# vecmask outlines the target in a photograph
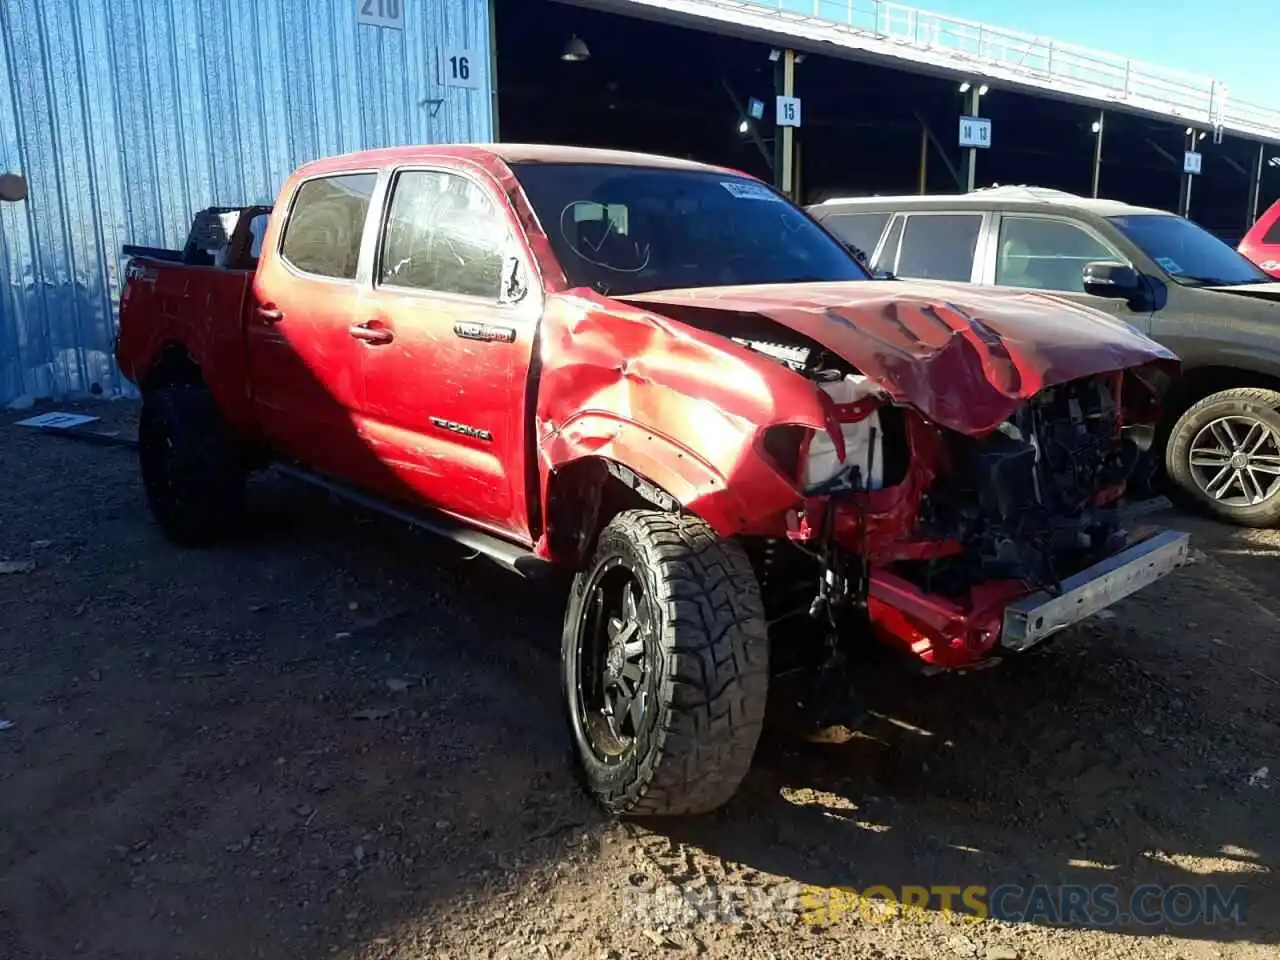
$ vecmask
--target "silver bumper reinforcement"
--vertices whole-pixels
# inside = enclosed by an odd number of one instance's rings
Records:
[[[1186,563],[1188,557],[1190,534],[1165,529],[1119,553],[1064,580],[1061,594],[1056,596],[1041,590],[1010,605],[1004,613],[1001,646],[1014,651],[1026,650],[1050,636],[1095,614],[1118,601],[1150,585]]]

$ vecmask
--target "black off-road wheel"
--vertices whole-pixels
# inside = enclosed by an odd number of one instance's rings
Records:
[[[139,460],[146,497],[153,516],[167,538],[182,546],[200,546],[217,542],[236,530],[242,518],[247,471],[239,450],[227,431],[212,395],[204,387],[178,386],[145,391],[139,427]]]
[[[635,816],[699,814],[719,808],[731,798],[750,768],[764,720],[769,678],[769,643],[759,584],[741,545],[720,539],[702,520],[670,514],[636,510],[619,514],[602,530],[593,560],[575,577],[566,613],[562,650],[562,675],[578,769],[590,794],[610,813]]]
[[[1237,388],[1214,393],[1190,407],[1173,426],[1165,452],[1166,472],[1175,489],[1170,493],[1188,505],[1226,522],[1247,527],[1271,527],[1280,524],[1280,392],[1256,388]]]

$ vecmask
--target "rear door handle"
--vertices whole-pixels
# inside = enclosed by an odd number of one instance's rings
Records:
[[[352,338],[373,345],[383,345],[394,341],[394,335],[391,330],[384,327],[372,327],[365,324],[354,324],[349,327],[349,333]]]
[[[267,323],[277,323],[283,319],[283,314],[281,310],[269,305],[258,305],[255,310],[258,317]]]

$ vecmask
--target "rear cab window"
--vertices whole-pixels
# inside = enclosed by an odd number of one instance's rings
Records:
[[[280,248],[281,258],[296,270],[317,277],[339,280],[355,280],[361,244],[377,174],[369,172],[320,177],[303,182],[295,192]]]

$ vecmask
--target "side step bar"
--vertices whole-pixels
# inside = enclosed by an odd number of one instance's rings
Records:
[[[324,490],[344,500],[387,517],[447,538],[486,557],[505,568],[531,580],[544,578],[551,573],[553,566],[526,548],[477,529],[444,513],[427,508],[410,508],[387,502],[335,479],[295,464],[277,462],[272,466],[282,475]]]

